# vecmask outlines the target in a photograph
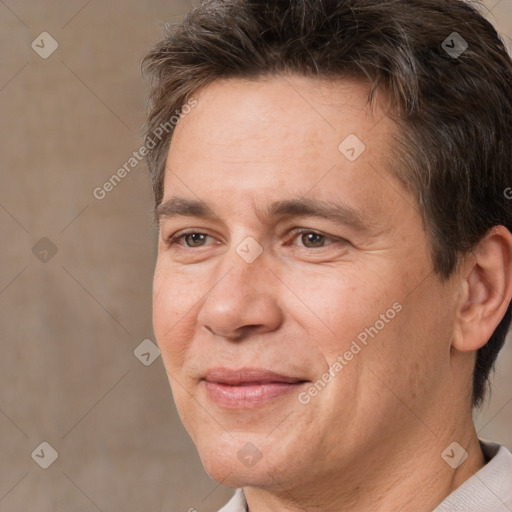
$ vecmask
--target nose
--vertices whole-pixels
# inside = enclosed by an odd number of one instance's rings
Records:
[[[234,250],[227,252],[221,264],[216,267],[212,282],[212,287],[206,296],[198,315],[198,326],[206,329],[214,335],[232,340],[240,340],[250,332],[261,334],[272,331],[278,328],[282,322],[283,316],[280,304],[280,295],[279,291],[281,282],[265,263],[264,251],[256,260],[248,263]]]

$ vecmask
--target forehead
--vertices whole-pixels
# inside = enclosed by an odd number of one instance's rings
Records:
[[[206,145],[219,146],[219,151],[229,148],[233,157],[238,148],[243,155],[253,149],[260,151],[262,141],[267,144],[265,154],[275,155],[277,150],[285,151],[290,148],[307,150],[318,144],[325,150],[334,143],[335,150],[344,135],[349,134],[351,127],[365,137],[381,122],[388,107],[386,97],[379,93],[371,110],[368,101],[368,87],[360,82],[348,79],[329,81],[292,75],[291,76],[263,77],[253,80],[232,79],[215,81],[192,95],[197,101],[197,106],[177,124],[171,146],[175,147],[184,138],[202,138],[201,144],[196,148],[201,152]],[[380,135],[378,131],[370,136],[374,139]],[[387,128],[391,127],[391,121],[387,118]],[[258,154],[258,161],[264,155]]]
[[[254,200],[258,195],[275,198],[305,196],[328,200],[341,193],[346,203],[359,202],[364,209],[369,194],[385,196],[393,191],[383,189],[383,175],[389,175],[392,133],[397,128],[385,114],[387,106],[385,97],[377,97],[372,109],[368,103],[368,89],[364,84],[348,80],[326,81],[294,76],[280,76],[248,81],[236,79],[216,81],[194,94],[197,104],[177,125],[170,147],[164,180],[164,200],[179,191],[181,195],[213,198],[223,196],[223,201]]]

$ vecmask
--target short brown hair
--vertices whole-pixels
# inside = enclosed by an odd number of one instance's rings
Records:
[[[393,108],[389,115],[399,126],[399,138],[395,142],[397,165],[393,171],[416,196],[427,234],[435,272],[445,280],[452,274],[461,258],[472,250],[492,226],[503,225],[511,231],[511,202],[503,194],[511,182],[512,148],[512,62],[502,41],[493,27],[480,13],[476,7],[462,0],[207,0],[187,14],[182,22],[148,53],[143,62],[143,69],[151,78],[148,121],[145,127],[146,141],[155,143],[147,158],[152,180],[156,207],[162,200],[165,162],[173,132],[155,142],[153,134],[196,92],[218,78],[254,78],[287,73],[335,80],[345,77],[355,77],[369,85],[369,103],[380,88],[388,94]],[[478,349],[473,377],[472,404],[475,408],[483,401],[495,360],[504,343],[512,316],[511,305],[485,347]]]

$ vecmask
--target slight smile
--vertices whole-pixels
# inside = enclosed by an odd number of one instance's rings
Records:
[[[282,397],[300,389],[305,384],[310,381],[300,378],[292,377],[264,369],[242,368],[234,370],[225,368],[215,368],[207,371],[203,379],[209,399],[221,407],[231,409],[247,409],[260,406],[275,398]]]

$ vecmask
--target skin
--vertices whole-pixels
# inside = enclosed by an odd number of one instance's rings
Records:
[[[390,172],[393,166],[392,138],[398,129],[386,115],[387,101],[381,93],[372,112],[367,103],[367,87],[354,81],[321,82],[315,79],[289,76],[246,81],[235,79],[215,82],[193,95],[199,103],[176,127],[167,159],[163,204],[174,196],[207,201],[219,219],[194,216],[161,216],[158,255],[154,279],[154,328],[180,417],[194,442],[208,475],[227,486],[244,488],[250,511],[430,511],[484,464],[471,415],[470,394],[475,350],[485,343],[504,314],[511,297],[511,234],[501,226],[490,233],[445,282],[434,273],[426,236],[415,199]],[[201,379],[207,367],[260,367],[315,382],[346,352],[362,330],[373,325],[396,302],[403,307],[307,405],[299,402],[297,392],[273,399],[254,409],[225,409],[211,400]],[[274,217],[264,214],[269,202],[304,197],[312,200],[339,200],[357,211],[367,225],[367,230],[317,217]],[[337,148],[349,134],[356,134],[367,148],[355,161],[349,161]],[[467,450],[469,458],[453,470],[440,455],[454,440]],[[247,236],[257,241],[263,252],[249,264],[235,250]],[[255,446],[262,458],[249,468],[236,455],[248,442]],[[209,236],[181,239],[170,247],[165,241],[186,229]],[[317,238],[292,231],[301,227],[325,236]]]

